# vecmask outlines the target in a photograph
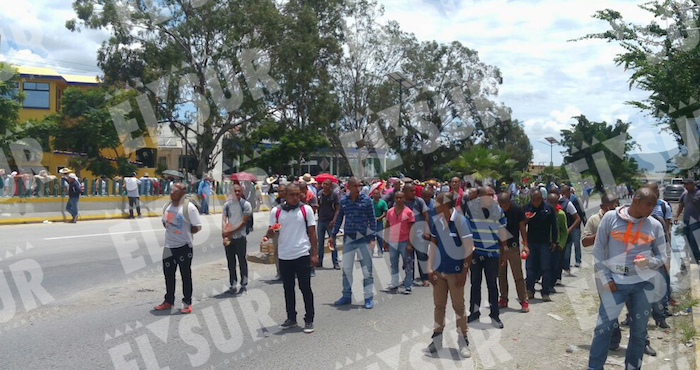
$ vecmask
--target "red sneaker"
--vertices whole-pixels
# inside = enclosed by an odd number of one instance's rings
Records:
[[[527,301],[521,303],[521,312],[526,313],[530,312],[529,311],[529,302]]]
[[[500,298],[498,303],[498,307],[501,308],[506,308],[508,305],[508,301],[502,298]]]
[[[167,302],[160,303],[162,304],[153,307],[154,310],[159,311],[167,310],[172,308],[173,306],[174,305]]]
[[[183,305],[181,309],[181,313],[184,314],[188,314],[192,312],[192,305],[190,305],[183,303]]]
[[[676,306],[680,304],[672,298],[669,298],[669,305],[672,306]]]

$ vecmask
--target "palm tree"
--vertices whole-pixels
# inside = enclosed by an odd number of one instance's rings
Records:
[[[479,145],[477,145],[465,151],[450,163],[451,167],[465,174],[469,174],[476,179],[481,180],[489,178],[496,179],[500,179],[506,174],[512,173],[512,168],[517,162],[509,157],[507,153],[491,150]]]

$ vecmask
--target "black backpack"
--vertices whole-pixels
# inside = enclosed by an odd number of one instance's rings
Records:
[[[251,214],[246,225],[246,235],[253,231],[254,229],[254,223],[253,218],[254,220],[253,214]],[[242,212],[244,211],[244,207],[246,200],[244,199],[240,199],[239,202]]]

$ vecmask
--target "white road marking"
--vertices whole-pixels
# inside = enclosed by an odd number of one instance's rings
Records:
[[[44,238],[44,240],[57,240],[77,238],[83,238],[101,236],[117,235],[135,233],[142,233],[146,232],[159,231],[159,230],[154,229],[151,229],[147,230],[143,230],[123,232],[104,233],[98,234],[75,235],[58,237]]]

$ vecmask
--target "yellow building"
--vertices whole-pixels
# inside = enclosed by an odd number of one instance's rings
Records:
[[[23,92],[25,97],[19,113],[20,124],[30,119],[35,119],[39,120],[52,113],[58,113],[61,109],[61,99],[64,91],[68,88],[77,88],[86,89],[98,87],[100,82],[96,76],[90,76],[66,74],[59,73],[53,69],[44,67],[15,66],[19,72],[19,81],[15,87]],[[139,176],[147,173],[151,176],[155,176],[155,158],[157,158],[157,135],[154,131],[150,136],[144,137],[143,148],[129,155],[131,161],[135,163],[138,159],[149,158],[148,163],[139,166]],[[60,168],[67,167],[69,159],[77,154],[63,152],[44,148],[44,154],[41,163],[50,173],[56,174]],[[103,156],[111,157],[115,154],[111,149],[104,151]],[[83,170],[80,176],[87,177],[92,177],[91,172]],[[123,155],[124,151],[121,147],[116,150],[119,155]]]

